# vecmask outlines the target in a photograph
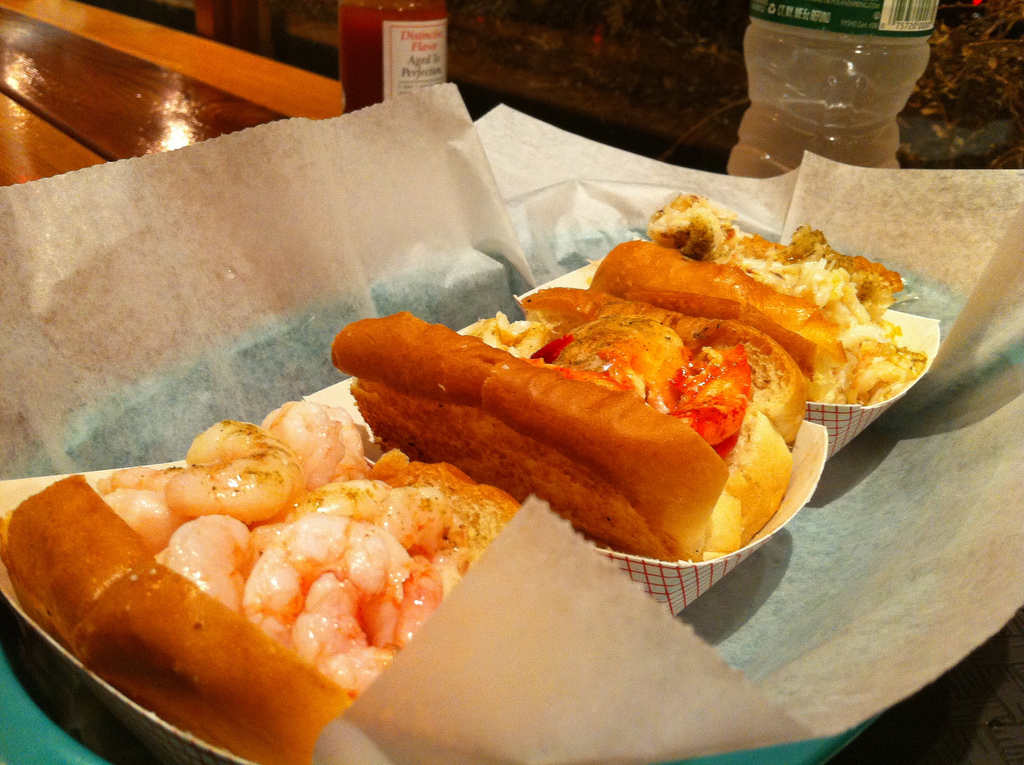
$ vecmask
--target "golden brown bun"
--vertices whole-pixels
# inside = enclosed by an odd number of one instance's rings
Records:
[[[0,549],[17,597],[27,615],[66,646],[70,646],[74,629],[112,583],[141,564],[152,560],[145,550],[141,538],[102,501],[81,476],[71,476],[28,499],[6,520]]]
[[[707,520],[721,490],[724,467],[714,450],[685,423],[657,412],[629,393],[608,390],[583,381],[567,379],[554,370],[523,363],[499,365],[483,386],[484,409],[519,433],[551,446],[621,491],[655,534],[664,540],[673,556],[692,557],[703,547]]]
[[[464,337],[443,326],[426,324],[406,311],[379,320],[364,320],[349,325],[338,334],[332,348],[334,365],[356,376],[367,376],[367,371],[377,368],[382,354],[390,358],[401,359],[401,363],[389,370],[389,379],[394,387],[405,392],[455,403],[479,405],[482,385],[494,366],[508,356],[473,337]],[[343,367],[338,355],[338,348],[343,348],[345,353]],[[350,335],[357,335],[351,342],[347,341]]]
[[[645,316],[669,327],[678,334],[687,348],[694,351],[708,346],[722,350],[742,343],[747,351],[753,378],[753,408],[767,415],[789,445],[793,443],[804,418],[806,405],[806,381],[799,366],[789,353],[769,335],[738,321],[702,318],[683,314],[638,301],[624,300],[598,291],[567,288],[550,288],[536,292],[522,300],[522,307],[528,319],[544,322],[553,326],[559,334],[570,333],[575,326],[606,316]]]
[[[267,765],[306,765],[311,761],[314,745],[323,727],[346,709],[353,700],[352,696],[241,616],[195,587],[191,581],[154,562],[118,579],[78,626],[74,636],[74,650],[86,666],[140,704],[173,725],[250,760]]]
[[[418,459],[453,463],[477,481],[497,485],[521,501],[531,492],[541,496],[585,534],[618,550],[666,560],[691,559],[702,550],[709,516],[728,475],[725,465],[711,447],[685,423],[654,411],[632,395],[565,378],[559,372],[517,359],[502,351],[486,376],[480,374],[481,359],[490,358],[484,342],[401,315],[356,322],[337,335],[332,358],[340,369],[361,379],[352,389],[361,413],[376,437],[387,447],[397,448]],[[483,378],[478,392],[464,381],[455,395],[446,380],[459,378],[463,367],[474,382]],[[403,349],[414,346],[420,349],[413,366]]]
[[[827,364],[830,359],[844,359],[845,355],[838,337],[840,327],[825,318],[814,304],[801,298],[783,294],[755,280],[736,266],[691,260],[668,248],[649,242],[636,240],[618,245],[600,263],[593,278],[591,289],[627,299],[647,302],[685,314],[740,320],[772,336],[796,359],[807,377]],[[794,335],[804,339],[803,343],[794,339]]]
[[[88,668],[167,721],[214,744],[266,765],[306,765],[322,727],[351,704],[351,696],[242,617],[142,551],[142,541],[79,475],[54,484],[21,504],[5,523],[3,558],[17,595],[27,614],[71,649]]]
[[[551,447],[522,435],[478,407],[444,403],[402,393],[379,383],[359,378],[351,389],[362,415],[384,448],[400,449],[415,459],[437,459],[458,463],[469,476],[488,476],[491,483],[499,486],[521,501],[531,494],[543,497],[581,532],[601,543],[622,551],[668,560],[677,558],[669,550],[667,544],[653,533],[625,496],[595,474]]]

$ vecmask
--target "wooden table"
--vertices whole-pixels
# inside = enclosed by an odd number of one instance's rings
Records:
[[[0,186],[29,181],[101,163],[175,148],[285,117],[327,118],[339,115],[343,107],[339,82],[212,41],[69,0],[0,0]]]

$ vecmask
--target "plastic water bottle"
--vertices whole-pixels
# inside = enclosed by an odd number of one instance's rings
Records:
[[[902,110],[926,66],[930,52],[928,37],[934,26],[939,0],[792,0],[788,2],[751,1],[751,21],[743,40],[751,104],[740,123],[738,143],[731,152],[727,169],[731,175],[762,177],[778,175],[799,166],[805,150],[841,162],[860,166],[896,168],[899,137],[896,115]]]

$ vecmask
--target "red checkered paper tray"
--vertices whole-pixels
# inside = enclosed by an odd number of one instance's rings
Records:
[[[655,600],[667,603],[673,614],[677,614],[705,592],[781,530],[811,498],[819,480],[826,458],[827,433],[822,426],[807,422],[802,425],[793,451],[794,459],[793,474],[787,492],[779,509],[767,525],[745,546],[733,553],[701,562],[683,562],[669,563],[644,557],[601,550],[636,582],[640,583]]]
[[[820,424],[827,429],[829,442],[827,458],[832,457],[910,390],[928,371],[937,354],[940,340],[939,324],[937,320],[890,310],[886,312],[885,319],[900,328],[902,344],[910,349],[924,352],[928,358],[925,371],[895,395],[885,401],[869,406],[808,402],[805,417],[808,421]]]

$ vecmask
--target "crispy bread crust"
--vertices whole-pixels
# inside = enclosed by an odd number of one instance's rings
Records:
[[[839,327],[824,317],[819,309],[808,301],[780,293],[750,277],[736,266],[690,260],[674,250],[640,240],[617,245],[601,262],[592,280],[591,289],[631,300],[645,300],[677,311],[721,318],[741,319],[772,336],[799,360],[806,375],[808,362],[814,367],[821,362],[814,357],[819,354],[842,359],[843,351],[838,338]],[[816,352],[810,357],[792,341],[793,333],[816,345]],[[772,325],[787,331],[778,333]],[[758,318],[757,313],[766,318],[767,322]]]
[[[73,633],[78,624],[113,582],[150,560],[140,537],[100,499],[81,476],[72,476],[28,499],[6,520],[0,549],[17,596],[27,615],[66,646],[70,647]]]
[[[406,311],[380,319],[369,319],[350,324],[337,335],[332,347],[332,356],[335,366],[357,377],[368,377],[380,368],[381,357],[402,360],[388,369],[388,381],[396,389],[441,401],[479,406],[482,384],[495,365],[507,358],[507,354],[489,346],[478,338],[462,336],[443,326],[427,324]],[[343,357],[339,357],[339,349],[344,350]]]
[[[75,652],[87,667],[145,707],[155,711],[166,721],[246,758],[268,765],[309,765],[315,742],[322,728],[354,701],[353,694],[334,684],[290,650],[168,568],[152,562],[117,580],[78,626],[74,638]]]
[[[414,485],[426,485],[436,487],[449,497],[463,522],[463,529],[468,537],[459,544],[465,544],[471,561],[475,561],[519,510],[521,504],[507,492],[495,486],[477,482],[451,463],[428,463],[409,460],[408,456],[397,450],[391,450],[382,455],[374,465],[367,477],[373,480],[380,480],[395,488]]]
[[[674,544],[673,555],[689,559],[697,555],[703,547],[710,513],[720,493],[726,470],[714,450],[684,422],[660,413],[640,401],[632,394],[608,390],[590,383],[565,378],[553,370],[524,363],[499,365],[483,386],[484,411],[496,417],[520,433],[548,445],[599,475],[627,498],[655,534]]]

